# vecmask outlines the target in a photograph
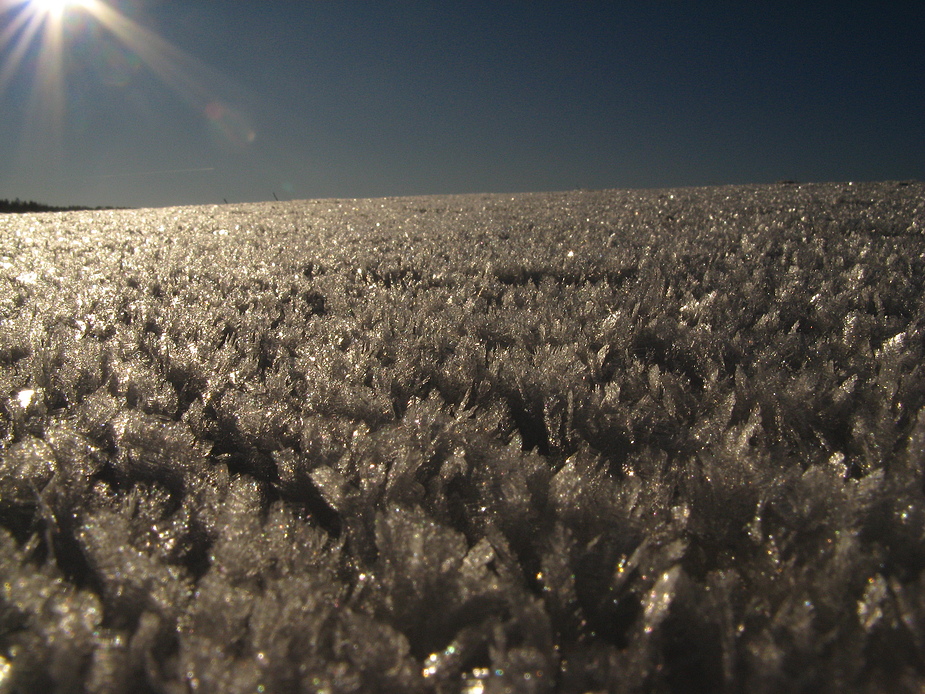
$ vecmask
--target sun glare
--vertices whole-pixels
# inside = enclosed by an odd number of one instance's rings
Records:
[[[76,44],[94,39],[89,29],[95,25],[104,29],[132,55],[139,65],[143,64],[199,114],[220,137],[244,147],[253,141],[254,133],[243,114],[217,95],[216,87],[221,84],[224,91],[231,91],[223,77],[194,58],[121,13],[105,0],[0,0],[0,99],[25,65],[34,65],[30,96],[24,104],[24,131],[20,141],[23,150],[20,154],[28,160],[56,161],[55,151],[38,151],[61,148],[67,104],[64,63],[68,50]]]
[[[69,5],[76,4],[68,0],[30,0],[30,3],[38,13],[53,15],[61,15]]]

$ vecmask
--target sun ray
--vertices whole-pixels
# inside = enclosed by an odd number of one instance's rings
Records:
[[[37,106],[44,114],[52,130],[51,135],[54,141],[60,140],[64,117],[64,103],[63,56],[62,3],[48,5],[44,5],[48,11],[43,27],[43,50],[39,53]]]
[[[0,54],[3,58],[3,67],[0,71],[0,95],[6,92],[16,73],[26,60],[32,46],[36,46],[35,73],[26,103],[26,117],[20,142],[21,156],[26,156],[25,150],[32,150],[31,154],[54,162],[61,142],[64,121],[63,40],[63,21],[64,5],[60,2],[32,1],[15,5],[6,0],[0,7],[11,20],[0,36]]]
[[[156,75],[190,104],[201,110],[213,98],[205,80],[197,79],[196,75],[207,73],[209,68],[153,32],[133,21],[110,6],[98,0],[91,0],[83,5],[96,19],[130,50]]]
[[[30,0],[30,4],[35,8],[37,12],[53,16],[62,14],[69,3],[69,0]]]
[[[256,134],[247,117],[242,111],[217,95],[216,85],[228,82],[217,72],[156,34],[135,22],[100,0],[83,0],[83,5],[98,22],[107,29],[160,79],[198,113],[209,120],[211,129],[224,144],[236,148],[245,147],[255,140]]]
[[[254,141],[255,133],[242,109],[226,96],[239,92],[222,75],[152,31],[129,18],[103,0],[0,0],[0,97],[7,92],[25,65],[33,66],[29,96],[17,100],[23,107],[23,130],[20,139],[20,160],[31,169],[40,169],[46,172],[63,166],[64,137],[67,112],[67,88],[64,65],[68,48],[94,35],[88,28],[94,24],[108,33],[164,84],[201,117],[208,126],[207,131],[221,146],[246,147]],[[84,21],[77,21],[77,13],[84,14]]]
[[[0,72],[0,97],[2,95],[20,66],[24,56],[43,24],[43,16],[39,13],[22,11],[14,17],[11,22],[0,35],[0,53],[11,43],[10,55],[5,57],[3,68]]]

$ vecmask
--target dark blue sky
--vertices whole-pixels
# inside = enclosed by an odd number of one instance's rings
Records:
[[[367,2],[301,1],[108,0],[109,12],[96,0],[66,7],[58,25],[48,14],[49,36],[60,35],[59,48],[10,28],[22,12],[38,12],[35,3],[1,0],[0,30],[10,37],[0,51],[7,78],[0,81],[0,195],[60,204],[154,206],[281,199],[704,185],[779,181],[925,179],[925,11],[913,3],[633,2]],[[26,48],[18,65],[11,60],[18,42]]]

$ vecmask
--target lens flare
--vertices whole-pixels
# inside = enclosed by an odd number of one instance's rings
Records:
[[[3,58],[3,67],[0,71],[0,97],[4,94],[10,83],[28,56],[33,45],[38,45],[32,89],[26,101],[28,110],[26,129],[20,141],[24,145],[37,145],[38,155],[49,156],[48,147],[60,142],[64,115],[64,85],[62,64],[65,8],[69,3],[62,0],[31,0],[25,3],[2,0],[0,7],[4,19],[11,15],[0,37],[0,54]]]
[[[59,14],[63,12],[69,0],[31,0],[30,4],[35,8],[38,13]]]
[[[28,4],[32,11],[40,15],[45,15],[60,16],[69,8],[74,8],[84,6],[88,4],[85,0],[29,0]]]
[[[66,112],[65,57],[72,58],[68,48],[93,41],[92,29],[108,32],[124,49],[125,54],[112,56],[103,81],[113,87],[126,83],[134,70],[143,65],[179,96],[193,111],[201,116],[211,132],[235,147],[247,146],[254,141],[255,133],[243,111],[227,94],[235,91],[223,76],[101,0],[0,0],[0,99],[25,65],[34,66],[30,95],[19,103],[25,103],[24,132],[20,139],[23,159],[55,161],[60,153]]]

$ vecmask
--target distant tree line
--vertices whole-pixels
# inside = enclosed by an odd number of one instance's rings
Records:
[[[91,208],[79,206],[70,206],[62,207],[49,205],[32,201],[24,201],[17,198],[13,200],[0,199],[0,213],[14,213],[47,212],[76,211],[92,209],[113,209],[104,207]]]

